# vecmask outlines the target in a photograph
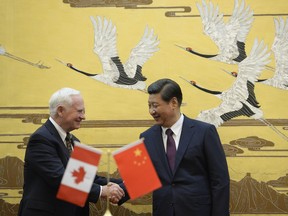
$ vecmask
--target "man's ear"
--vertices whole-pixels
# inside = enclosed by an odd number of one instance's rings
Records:
[[[63,112],[65,108],[62,106],[60,104],[57,108],[57,113],[59,117],[63,117]]]
[[[178,98],[174,97],[171,99],[171,103],[173,107],[174,108],[178,107],[179,104],[177,99]]]

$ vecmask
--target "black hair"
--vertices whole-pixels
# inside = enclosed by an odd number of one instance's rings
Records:
[[[181,106],[183,97],[182,94],[182,92],[180,86],[174,81],[170,79],[166,78],[162,79],[160,79],[149,85],[148,89],[147,90],[149,94],[156,94],[160,93],[161,94],[161,98],[165,101],[168,102],[174,97],[176,97],[179,104],[179,106]]]

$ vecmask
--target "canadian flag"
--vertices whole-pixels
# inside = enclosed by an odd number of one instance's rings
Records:
[[[78,142],[74,142],[74,149],[69,160],[64,174],[57,194],[57,198],[58,198],[82,207],[84,206],[96,175],[98,168],[99,161],[102,153],[101,151],[85,145]]]

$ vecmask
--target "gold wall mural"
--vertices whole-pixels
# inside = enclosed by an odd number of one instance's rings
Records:
[[[238,82],[242,82],[245,59],[249,58],[255,39],[267,46],[265,53],[270,53],[270,62],[266,64],[265,59],[263,65],[249,71],[246,78],[250,83],[237,88],[236,92],[245,89],[250,93],[250,101],[256,99],[254,104],[261,113],[260,117],[253,117],[255,110],[247,105],[247,111],[240,114],[234,110],[228,115],[219,114],[209,118],[220,120],[220,124],[216,125],[222,141],[229,167],[231,182],[230,210],[232,215],[288,215],[288,92],[287,88],[288,66],[287,31],[288,4],[286,0],[263,1],[259,0],[246,0],[243,8],[251,8],[242,12],[247,22],[241,33],[240,44],[247,54],[236,60],[232,58],[226,61],[198,55],[191,52],[204,53],[210,55],[232,53],[232,49],[225,52],[218,47],[229,36],[220,32],[210,38],[206,33],[213,30],[212,26],[205,27],[200,12],[202,7],[205,18],[205,1],[184,0],[174,1],[170,0],[108,1],[85,0],[41,1],[37,0],[23,1],[0,0],[0,76],[1,99],[0,104],[0,215],[7,216],[17,215],[18,207],[22,192],[24,154],[29,137],[48,117],[48,101],[52,93],[63,87],[72,87],[81,91],[85,100],[86,118],[81,129],[73,132],[84,143],[104,151],[115,150],[137,139],[140,133],[154,123],[148,112],[147,96],[145,89],[119,88],[76,72],[75,69],[92,74],[102,74],[105,68],[94,50],[95,26],[89,17],[101,17],[102,22],[111,20],[117,31],[115,35],[116,49],[119,59],[113,59],[118,71],[122,71],[128,86],[136,79],[137,73],[146,87],[157,79],[167,77],[173,79],[181,85],[184,96],[183,113],[192,118],[198,118],[201,112],[219,108],[224,100],[207,93],[210,89],[223,95]],[[116,216],[134,215],[139,216],[151,216],[151,193],[140,198],[126,203],[120,207],[110,206],[112,214]],[[146,40],[152,41],[153,46],[142,50],[146,56],[141,64],[134,60],[134,74],[129,74],[126,63],[144,35]],[[206,5],[210,10],[218,5],[225,24],[232,18],[235,1],[212,0],[213,7]],[[107,164],[111,163],[110,176],[119,176],[115,162],[104,154],[101,159],[99,172],[103,175],[107,174]],[[95,204],[91,204],[91,215],[104,215],[107,201],[101,200]],[[271,78],[280,72],[282,79],[269,85],[258,81]],[[240,97],[235,93],[227,102]],[[274,45],[276,35],[280,45]],[[251,10],[254,15],[249,18]]]

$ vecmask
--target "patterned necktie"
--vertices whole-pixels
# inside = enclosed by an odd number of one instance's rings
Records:
[[[176,151],[176,147],[175,142],[172,135],[173,135],[173,131],[171,129],[167,129],[165,133],[167,134],[167,155],[170,167],[173,172],[174,168],[175,162]]]
[[[68,148],[69,154],[71,154],[72,150],[73,141],[72,140],[72,134],[68,133],[67,134],[67,135],[65,139],[67,150]]]

